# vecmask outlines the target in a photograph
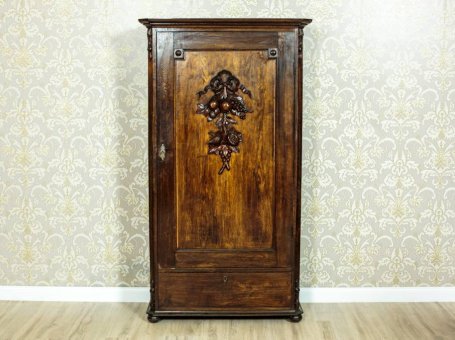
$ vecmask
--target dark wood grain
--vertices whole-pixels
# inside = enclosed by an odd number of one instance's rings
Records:
[[[302,83],[302,28],[312,20],[305,19],[140,19],[147,26],[149,67],[149,165],[150,189],[151,301],[147,312],[150,321],[155,322],[164,316],[213,316],[220,315],[265,316],[282,315],[299,322],[302,312],[299,302],[300,190]],[[215,91],[203,91],[200,98],[196,95],[220,70],[228,70],[245,85],[237,90],[249,109],[247,119],[232,123],[242,135],[239,151],[231,156],[228,170],[218,174],[221,163],[220,158],[209,155],[207,142],[213,126],[204,116],[196,114],[197,104],[209,102]]]
[[[250,273],[246,275],[242,273],[170,273],[162,274],[158,285],[159,293],[159,298],[157,309],[165,311],[170,309],[189,310],[238,310],[265,310],[289,308],[292,299],[291,286],[292,273]]]
[[[175,262],[173,251],[175,248],[175,234],[176,218],[173,208],[175,205],[175,175],[174,160],[175,156],[174,113],[174,86],[173,82],[174,78],[173,41],[173,34],[168,32],[159,32],[157,35],[157,42],[156,53],[157,57],[156,76],[156,97],[156,105],[157,127],[158,133],[156,150],[164,148],[165,152],[165,157],[163,160],[158,157],[157,162],[157,191],[158,195],[157,210],[157,244],[167,251],[157,252],[159,266],[173,266]]]
[[[273,100],[275,84],[275,61],[266,59],[265,51],[188,51],[186,60],[176,62],[176,119],[175,123],[177,156],[176,162],[177,176],[177,248],[217,249],[248,248],[269,248],[273,247],[274,171],[274,121],[275,117]],[[243,132],[243,143],[239,146],[240,152],[233,155],[231,161],[232,170],[218,175],[222,163],[219,158],[207,153],[209,133],[213,128],[203,116],[196,114],[198,99],[196,92],[207,84],[223,67],[230,70],[240,78],[246,80],[245,85],[255,93],[254,99],[245,98],[247,104],[253,112],[244,120],[240,121],[237,128]],[[209,99],[212,95],[208,93],[202,99]],[[223,265],[228,268],[231,264],[227,262]]]
[[[288,32],[279,32],[278,76],[276,103],[277,107],[276,150],[276,160],[277,168],[275,181],[276,185],[275,198],[276,202],[275,213],[278,265],[284,265],[294,264],[294,248],[296,205],[296,187],[297,183],[294,165],[294,161],[300,151],[296,149],[294,141],[294,135],[297,127],[294,120],[295,103],[297,99],[294,92],[295,86],[295,80],[294,67],[297,61],[295,59],[295,39],[294,33]]]
[[[200,250],[184,250],[184,249],[176,251],[176,267],[186,268],[211,268],[229,267],[233,268],[244,267],[254,268],[267,267],[275,267],[277,262],[276,259],[276,253],[274,249],[257,249],[253,251],[251,250],[217,250],[217,251],[208,249]]]
[[[155,311],[155,276],[158,271],[156,258],[158,249],[156,245],[157,235],[157,200],[156,165],[156,149],[157,127],[156,115],[151,113],[156,112],[156,91],[155,80],[156,58],[153,58],[154,52],[154,48],[156,41],[156,33],[151,27],[147,28],[148,74],[148,130],[148,150],[149,204],[149,240],[150,250],[149,254],[150,268],[150,302],[147,310]]]
[[[266,32],[262,31],[256,32],[250,32],[246,34],[242,31],[233,31],[229,33],[230,39],[226,41],[226,32],[220,31],[196,32],[183,31],[185,32],[175,32],[175,48],[213,50],[222,49],[245,50],[251,50],[251,44],[253,40],[256,49],[265,49],[277,46],[277,37],[276,32]]]
[[[294,156],[294,170],[296,174],[296,213],[296,220],[293,238],[294,238],[294,283],[294,303],[296,310],[299,308],[300,279],[300,245],[301,223],[301,187],[302,165],[302,123],[303,101],[303,89],[301,85],[303,77],[303,27],[299,27],[295,33],[296,45],[297,62],[294,68],[294,73],[296,74],[294,87],[295,95],[297,100],[295,101],[294,120],[297,126],[294,131],[294,144],[298,150],[295,158]],[[301,319],[301,313],[296,317]]]
[[[242,18],[190,18],[168,19],[143,18],[138,21],[146,26],[161,27],[174,27],[179,26],[192,27],[196,26],[198,27],[203,26],[211,28],[216,27],[242,26],[245,27],[290,27],[303,27],[312,22],[312,19],[288,18],[250,18],[246,19]]]

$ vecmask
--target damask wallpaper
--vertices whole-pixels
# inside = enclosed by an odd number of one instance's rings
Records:
[[[126,1],[100,0],[0,0],[0,285],[148,286],[147,129],[146,31],[136,20],[141,17],[304,17],[315,19],[304,31],[304,129],[301,279],[303,286],[455,286],[455,2],[450,0],[423,1],[419,0],[320,0],[229,0]]]

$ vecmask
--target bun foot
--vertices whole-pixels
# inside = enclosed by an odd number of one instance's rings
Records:
[[[148,315],[148,321],[152,323],[156,323],[160,321],[161,319],[160,317],[152,315]]]
[[[302,314],[298,314],[300,315],[294,315],[290,316],[288,320],[291,322],[296,323],[301,321],[302,319]]]

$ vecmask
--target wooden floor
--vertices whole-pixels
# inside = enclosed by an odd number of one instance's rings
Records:
[[[145,317],[146,304],[134,303],[91,303],[47,302],[16,302],[0,301],[0,340],[13,339],[123,339],[200,340],[208,339],[213,340],[243,339],[248,340],[341,339],[455,339],[455,303],[402,303],[326,304],[303,305],[305,316],[301,322],[296,324],[280,319],[239,319],[231,320],[227,319],[209,320],[194,319],[190,320],[163,320],[156,324],[150,324]]]

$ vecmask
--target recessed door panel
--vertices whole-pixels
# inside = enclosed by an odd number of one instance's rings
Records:
[[[177,249],[269,249],[273,247],[274,185],[274,119],[275,115],[274,98],[276,70],[276,59],[267,59],[267,51],[186,51],[184,60],[175,61],[175,111],[176,169]],[[231,96],[234,107],[236,98],[241,97],[239,105],[243,102],[247,112],[240,117],[230,111],[217,106],[229,105],[229,94],[224,95],[224,88],[220,84],[221,95],[217,98],[211,88],[199,98],[197,92],[205,88],[217,74],[225,69],[234,77],[251,93],[251,97],[239,90]],[[208,114],[197,114],[197,104],[214,106]],[[220,140],[226,139],[224,146],[222,141],[209,145],[213,138]],[[220,83],[225,78],[229,78],[229,73],[220,75]],[[229,157],[229,162],[222,163],[225,157]],[[231,137],[235,140],[233,145],[228,141]],[[223,129],[227,126],[227,133],[223,135]],[[222,153],[226,147],[226,156]]]

